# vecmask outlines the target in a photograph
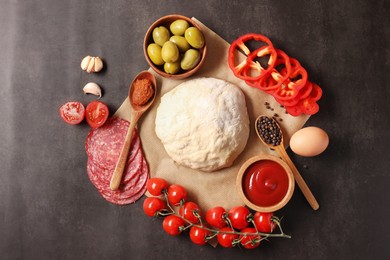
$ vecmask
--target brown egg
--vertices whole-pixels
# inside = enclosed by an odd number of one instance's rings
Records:
[[[293,152],[299,155],[306,157],[310,157],[318,155],[322,153],[327,147],[329,143],[329,138],[326,132],[320,128],[316,127],[306,127],[301,129],[294,133],[290,140],[290,147]]]

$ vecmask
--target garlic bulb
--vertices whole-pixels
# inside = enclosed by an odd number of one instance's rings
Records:
[[[99,72],[103,67],[103,62],[101,58],[99,57],[94,57],[87,55],[89,56],[84,57],[81,63],[81,68],[89,73],[94,72]]]
[[[100,99],[102,95],[102,93],[101,89],[99,85],[93,82],[90,82],[86,84],[83,89],[84,94],[92,94],[98,96],[98,99]]]

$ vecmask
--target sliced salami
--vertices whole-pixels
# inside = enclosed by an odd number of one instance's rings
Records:
[[[123,174],[121,182],[121,186],[133,179],[138,173],[139,175],[139,171],[142,166],[143,155],[142,151],[138,148],[138,153],[132,159],[128,159]],[[98,178],[101,182],[109,185],[110,182],[114,171],[114,169],[108,169],[102,168],[98,165],[97,165],[91,160],[88,161],[89,166],[87,167],[92,167],[96,173]]]
[[[102,126],[95,129],[91,129],[87,137],[86,144],[86,151],[88,156],[94,164],[102,168],[107,169],[114,169],[123,145],[129,125],[128,121],[121,119],[117,117],[112,117]],[[128,157],[130,161],[137,153],[140,146],[140,140],[136,128],[133,133],[132,142]]]
[[[120,205],[130,204],[136,201],[145,193],[146,189],[146,183],[149,176],[149,172],[147,163],[145,159],[143,159],[142,166],[139,173],[129,182],[119,187],[119,189],[115,191],[110,190],[109,184],[100,182],[98,178],[95,177],[98,173],[92,171],[98,169],[91,166],[87,168],[89,177],[103,198],[112,203]]]
[[[117,202],[117,204],[129,204],[134,202],[137,200],[145,193],[146,189],[146,184],[147,180],[149,177],[149,172],[146,160],[144,159],[142,163],[142,167],[141,172],[139,176],[139,179],[133,184],[135,185],[127,185],[123,188],[123,192],[119,193],[112,194],[113,200]],[[131,187],[130,189],[128,188]]]
[[[88,155],[87,172],[90,180],[104,198],[108,201],[115,204],[122,205],[133,203],[141,197],[146,192],[146,182],[149,177],[149,171],[147,162],[143,154],[138,133],[134,132],[131,149],[128,157],[121,184],[118,190],[114,191],[110,190],[110,181],[123,144],[129,123],[123,119],[111,118],[100,128],[91,130],[87,137],[86,146],[86,151]]]

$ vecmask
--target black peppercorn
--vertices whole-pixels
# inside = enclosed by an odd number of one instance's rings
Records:
[[[257,127],[256,125],[259,134],[261,138],[265,143],[270,144],[274,146],[276,146],[280,145],[282,138],[282,134],[280,129],[276,122],[272,119],[267,117],[268,116],[262,116],[257,122]]]

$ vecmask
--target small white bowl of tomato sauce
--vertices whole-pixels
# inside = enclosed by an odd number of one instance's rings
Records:
[[[250,208],[256,211],[263,212],[274,212],[285,206],[291,198],[294,190],[295,184],[293,175],[287,164],[276,156],[268,155],[259,155],[248,159],[241,167],[237,176],[236,184],[239,195],[243,202]]]

